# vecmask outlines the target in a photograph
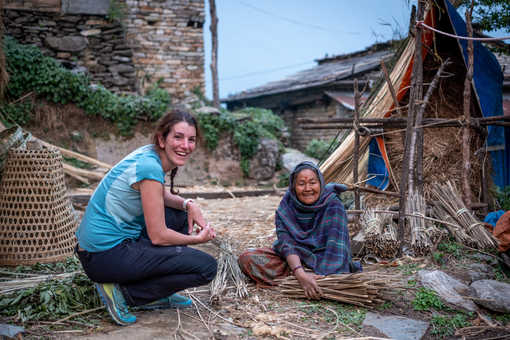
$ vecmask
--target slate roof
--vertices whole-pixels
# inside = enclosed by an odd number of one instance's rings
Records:
[[[390,50],[382,50],[366,55],[358,56],[322,63],[312,68],[301,71],[281,80],[270,82],[264,85],[257,87],[232,95],[221,101],[224,102],[229,102],[282,93],[331,84],[343,80],[352,79],[354,75],[371,71],[379,68],[381,60],[387,61],[393,56],[394,52]]]

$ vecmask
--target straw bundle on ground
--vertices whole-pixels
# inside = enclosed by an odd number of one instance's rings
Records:
[[[472,246],[478,249],[492,249],[497,247],[497,241],[478,219],[476,219],[469,209],[468,210],[460,197],[452,182],[448,181],[443,185],[436,184],[432,193],[438,201],[438,205],[442,208],[442,211],[448,215],[459,225],[459,229],[463,229],[461,232],[453,228],[456,239],[466,245]],[[444,219],[444,216],[438,216],[439,219]],[[437,209],[436,211],[440,212],[441,210]]]
[[[364,273],[329,275],[322,278],[318,278],[317,282],[322,291],[322,298],[365,307],[370,307],[383,302],[390,298],[391,294],[395,292],[395,289],[400,287],[400,281],[398,276],[385,274],[374,272],[362,272]],[[299,298],[305,298],[305,294],[298,281],[293,275],[285,278],[277,280],[279,284],[276,288],[282,294],[290,297]]]
[[[364,245],[366,253],[383,258],[391,258],[395,257],[398,251],[397,227],[393,221],[391,214],[377,213],[369,209],[362,215],[361,222],[365,241]]]
[[[409,224],[411,236],[411,246],[416,256],[422,256],[426,254],[430,251],[432,245],[430,239],[426,233],[425,222],[423,218],[417,217],[420,216],[425,216],[425,211],[426,207],[424,199],[417,193],[413,193],[408,197],[407,204],[407,212],[413,215],[417,215],[419,216],[412,216],[408,217]]]
[[[220,253],[218,263],[217,275],[211,283],[210,286],[210,300],[213,304],[219,302],[221,295],[225,292],[229,280],[232,281],[236,289],[236,296],[240,298],[245,298],[248,294],[245,277],[240,268],[237,261],[237,257],[234,253],[232,245],[228,239],[220,238],[216,238],[213,243],[218,246]]]

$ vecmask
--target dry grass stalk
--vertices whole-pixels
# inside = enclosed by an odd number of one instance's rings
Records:
[[[53,280],[60,280],[74,276],[83,273],[82,271],[74,271],[74,272],[58,274],[39,274],[23,275],[27,277],[23,278],[3,279],[2,278],[0,291],[0,295],[9,294],[14,292],[20,290],[36,287],[41,283]],[[8,273],[17,276],[20,274],[18,273]]]
[[[400,281],[397,276],[373,272],[366,272],[362,273],[329,275],[316,280],[323,293],[322,298],[365,307],[370,307],[383,302],[388,297],[388,293],[390,293],[400,286]],[[287,296],[297,298],[306,298],[305,294],[298,281],[293,275],[285,278],[277,280],[279,283],[276,289],[281,293]]]
[[[227,288],[227,284],[229,280],[233,281],[234,285],[236,288],[236,297],[243,298],[248,296],[247,286],[245,281],[245,277],[240,268],[237,261],[237,257],[234,253],[232,245],[228,239],[222,238],[215,238],[214,242],[218,247],[220,251],[217,274],[215,278],[210,285],[210,300],[213,304],[219,302],[221,296]]]
[[[497,241],[478,219],[476,219],[469,209],[467,209],[465,205],[452,182],[448,181],[443,185],[436,184],[434,187],[433,193],[442,209],[454,220],[457,222],[462,230],[461,235],[455,237],[464,244],[481,250],[486,249],[492,249],[497,247]]]
[[[397,231],[398,227],[393,220],[393,214],[381,214],[382,220],[382,233],[379,244],[380,253],[375,255],[384,258],[393,258],[397,255],[399,247],[398,236]]]

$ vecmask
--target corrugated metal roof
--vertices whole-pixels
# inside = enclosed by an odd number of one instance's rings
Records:
[[[232,95],[227,98],[222,100],[222,102],[229,102],[269,95],[299,90],[328,84],[349,78],[357,74],[366,72],[380,67],[380,60],[386,61],[392,57],[394,53],[393,51],[380,51],[372,54],[343,60],[336,62],[328,62],[300,72],[278,81],[270,82],[262,86],[257,87]]]

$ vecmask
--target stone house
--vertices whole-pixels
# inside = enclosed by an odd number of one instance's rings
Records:
[[[318,119],[337,118],[351,118],[354,108],[354,80],[358,79],[360,91],[367,84],[367,94],[380,75],[380,64],[381,60],[388,62],[394,54],[390,43],[379,43],[361,51],[348,54],[318,59],[315,67],[301,71],[284,79],[276,81],[232,95],[222,100],[230,111],[245,107],[259,107],[271,110],[283,118],[290,130],[290,146],[303,151],[312,139],[318,139],[328,141],[335,137],[337,130],[309,130],[302,129],[297,121],[298,118],[314,118]]]
[[[34,44],[41,48],[44,54],[56,58],[65,66],[80,72],[87,72],[93,82],[100,83],[112,91],[143,94],[146,88],[157,82],[171,94],[174,103],[183,101],[196,89],[203,92],[205,88],[204,69],[203,25],[205,20],[204,7],[204,0],[170,0],[166,1],[152,0],[142,1],[130,0],[4,0],[3,17],[6,33],[24,44]]]

